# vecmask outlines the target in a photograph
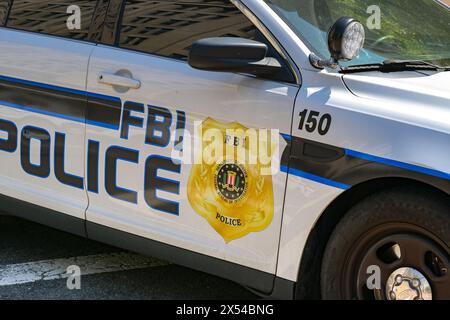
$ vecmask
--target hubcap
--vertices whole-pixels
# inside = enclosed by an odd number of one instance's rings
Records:
[[[428,281],[422,273],[413,268],[407,267],[403,267],[394,271],[389,277],[386,284],[386,296],[388,300],[432,300],[432,290]]]

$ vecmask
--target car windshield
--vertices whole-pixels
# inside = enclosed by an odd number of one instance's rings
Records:
[[[363,49],[358,57],[341,65],[346,66],[377,63],[387,60],[420,60],[434,63],[441,66],[450,66],[450,0],[292,0],[265,0],[273,9],[297,34],[310,48],[314,52],[325,59],[330,57],[327,44],[327,32],[337,19],[344,16],[356,18],[364,25],[366,34],[366,41]]]

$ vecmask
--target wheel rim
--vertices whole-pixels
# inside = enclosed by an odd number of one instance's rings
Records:
[[[356,242],[349,254],[342,278],[343,284],[343,297],[368,300],[375,299],[383,300],[438,299],[450,299],[450,249],[439,239],[423,228],[410,224],[391,223],[382,225],[369,231]],[[374,265],[378,267],[375,277],[371,277]],[[379,285],[379,288],[370,288],[371,284]],[[379,282],[374,280],[379,273]]]

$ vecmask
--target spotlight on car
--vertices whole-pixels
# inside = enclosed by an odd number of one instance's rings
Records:
[[[339,64],[339,61],[348,61],[358,57],[360,50],[364,47],[365,35],[364,27],[360,22],[353,18],[343,17],[338,19],[328,32],[328,46],[331,56],[330,60],[324,60],[312,53],[310,56],[310,61],[313,66],[320,69],[327,68],[338,68]]]

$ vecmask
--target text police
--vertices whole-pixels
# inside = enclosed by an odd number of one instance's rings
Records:
[[[20,151],[20,160],[23,171],[30,175],[42,178],[48,178],[52,172],[52,166],[54,175],[59,182],[75,188],[86,189],[90,192],[99,193],[99,159],[100,141],[87,140],[86,181],[80,176],[66,172],[64,164],[66,159],[65,154],[66,137],[64,132],[54,132],[54,137],[44,128],[30,125],[26,125],[20,130],[14,122],[0,118],[0,151],[12,153]],[[146,132],[143,143],[163,148],[168,147],[171,141],[171,128],[173,121],[176,121],[176,131],[173,148],[182,152],[183,139],[186,117],[184,111],[177,111],[174,116],[167,108],[147,105],[135,102],[125,102],[122,109],[120,139],[128,140],[130,126],[145,128]],[[175,194],[179,194],[179,181],[158,177],[158,171],[163,170],[179,174],[181,173],[181,164],[175,159],[158,155],[150,155],[144,162],[144,182],[143,189],[145,201],[149,207],[164,212],[175,215],[179,215],[179,203],[156,196],[158,190]],[[119,186],[117,182],[117,176],[126,172],[118,173],[118,161],[124,161],[139,165],[139,151],[114,145],[110,145],[107,149],[105,156],[105,179],[104,183],[106,192],[113,198],[132,203],[137,203],[138,191],[126,189]],[[39,163],[33,163],[31,157],[31,140],[37,140],[39,144]],[[144,120],[145,108],[149,109],[146,124]],[[51,152],[54,152],[53,165],[51,159]]]

